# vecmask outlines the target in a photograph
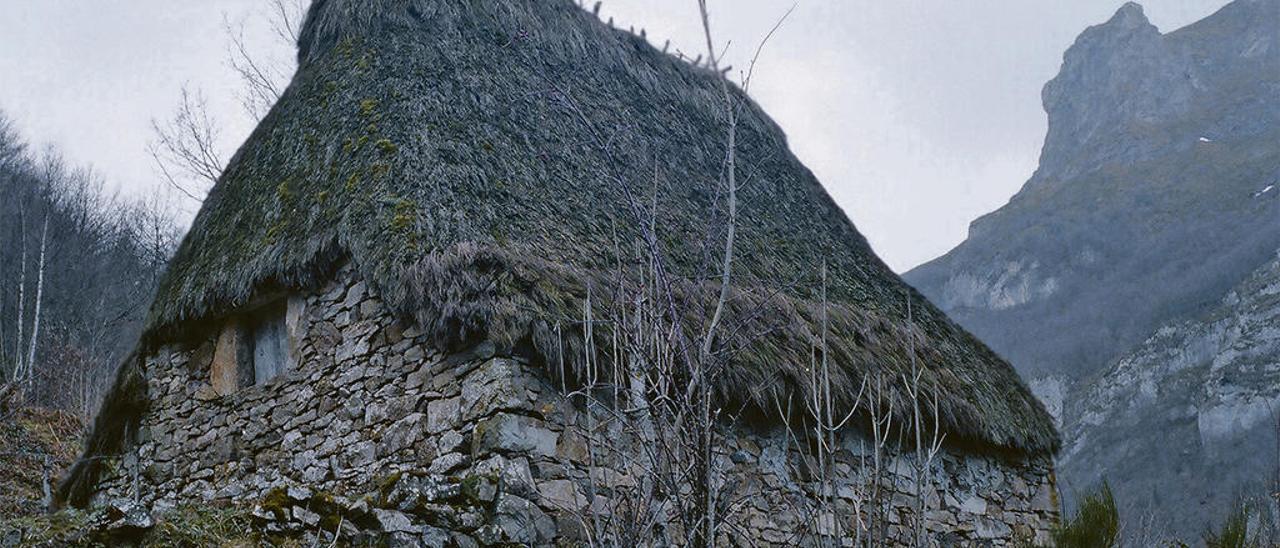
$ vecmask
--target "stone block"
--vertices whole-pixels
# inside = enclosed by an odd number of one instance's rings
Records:
[[[550,543],[555,534],[555,522],[536,505],[526,499],[512,495],[500,496],[493,513],[492,524],[498,529],[500,542],[504,542],[525,545],[544,545]]]
[[[573,481],[567,480],[549,480],[536,485],[539,497],[539,501],[544,507],[572,512],[578,512],[588,503],[586,497],[580,493]]]
[[[316,351],[320,354],[331,354],[338,344],[342,339],[342,333],[333,322],[321,322],[314,325],[311,330],[309,337]]]
[[[526,375],[516,362],[505,359],[492,359],[483,364],[463,379],[461,389],[461,402],[463,418],[469,419],[488,415],[496,411],[515,411],[528,412],[534,410],[526,385],[536,381]]]
[[[370,347],[368,338],[348,334],[343,336],[342,340],[335,350],[335,362],[342,363],[354,359],[363,357],[369,353]]]
[[[378,452],[380,456],[391,455],[398,451],[412,448],[416,442],[423,437],[426,427],[425,415],[418,413],[413,413],[397,421],[385,430],[379,443]]]
[[[968,495],[959,504],[960,511],[966,513],[976,515],[985,515],[987,511],[987,501],[980,497],[975,495]]]
[[[430,370],[426,367],[418,367],[408,374],[404,382],[404,389],[408,391],[414,391],[424,386],[430,377]]]
[[[522,453],[549,457],[554,455],[559,434],[549,430],[542,421],[524,416],[505,413],[500,413],[492,417],[481,421],[477,424],[473,433],[472,451],[474,456],[490,452]]]
[[[198,378],[203,377],[206,371],[210,370],[214,354],[215,345],[213,340],[207,340],[202,343],[191,353],[191,357],[187,362],[187,373],[192,376]]]
[[[509,459],[498,454],[485,460],[477,462],[473,467],[473,471],[478,474],[495,474],[499,479],[504,491],[521,497],[530,498],[535,497],[537,492],[528,459],[521,457]]]
[[[1040,483],[1032,499],[1031,504],[1033,510],[1038,512],[1047,513],[1053,513],[1058,511],[1057,497],[1050,482],[1045,481]]]
[[[372,318],[376,318],[382,311],[382,307],[380,301],[373,299],[369,299],[360,303],[359,308],[359,316],[361,319]]]
[[[431,526],[423,525],[417,536],[418,546],[446,546],[450,543],[452,536],[449,531]]]
[[[376,508],[373,511],[374,518],[380,530],[389,533],[413,533],[418,532],[418,527],[415,526],[407,515],[399,511]]]
[[[349,309],[355,307],[366,298],[366,284],[362,281],[358,281],[350,286],[347,291],[344,299],[341,305],[341,309]]]
[[[449,430],[438,436],[437,443],[437,448],[440,453],[445,453],[459,451],[465,439],[461,434],[453,430]]]
[[[1000,521],[984,517],[976,519],[975,524],[974,535],[980,539],[994,539],[1009,538],[1013,530],[1006,524]]]
[[[213,386],[205,385],[196,390],[194,397],[198,402],[209,402],[214,400],[224,394],[219,393],[219,389]],[[228,394],[234,392],[234,385],[229,386],[223,385],[222,390],[229,390]]]
[[[428,403],[427,422],[427,430],[431,433],[438,433],[446,430],[455,428],[459,422],[459,406],[460,402],[459,398],[446,398],[448,399],[435,400]]]
[[[589,449],[586,438],[578,432],[570,430],[566,430],[559,438],[556,450],[556,454],[559,458],[577,463],[584,463],[589,461]]]
[[[464,466],[468,459],[463,455],[459,453],[447,453],[439,456],[433,460],[427,471],[431,474],[444,474]]]

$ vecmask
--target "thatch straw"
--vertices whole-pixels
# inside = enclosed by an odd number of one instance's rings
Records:
[[[300,68],[288,90],[233,159],[199,213],[158,291],[143,344],[144,353],[224,316],[268,286],[302,290],[317,287],[341,260],[349,259],[395,311],[422,324],[447,348],[482,339],[532,348],[540,359],[555,363],[548,326],[581,313],[586,283],[604,284],[638,237],[635,209],[622,190],[656,201],[655,227],[684,299],[699,300],[705,241],[715,236],[719,176],[725,154],[723,110],[714,75],[658,51],[636,36],[607,27],[568,0],[318,0],[311,7],[299,47]],[[731,305],[740,323],[758,322],[754,307],[770,307],[770,325],[746,325],[762,335],[736,355],[718,390],[723,400],[762,403],[803,389],[803,368],[810,363],[820,308],[815,302],[823,262],[829,267],[830,354],[844,406],[860,380],[877,371],[900,372],[910,360],[905,337],[915,337],[916,357],[930,370],[928,382],[942,393],[938,413],[951,439],[1014,452],[1050,453],[1059,442],[1050,418],[1007,363],[940,313],[883,264],[809,171],[789,152],[784,135],[743,93],[736,94],[743,106],[738,131],[740,177],[737,282],[741,288]],[[118,444],[116,422],[135,420],[138,406],[112,403],[137,400],[144,384],[121,382],[112,393],[92,437],[90,456]],[[890,399],[893,412],[904,413],[904,391],[896,385]],[[915,310],[914,326],[907,324],[907,298]]]

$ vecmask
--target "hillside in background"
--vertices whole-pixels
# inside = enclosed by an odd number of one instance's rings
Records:
[[[1268,190],[1280,177],[1280,49],[1275,0],[1238,0],[1205,20],[1162,36],[1134,3],[1126,4],[1110,21],[1086,30],[1066,53],[1060,74],[1042,92],[1050,124],[1038,170],[1006,206],[973,222],[968,239],[946,255],[909,272],[905,277],[1013,362],[1031,379],[1056,375],[1072,379],[1097,371],[1170,318],[1189,316],[1213,302],[1268,258],[1280,240],[1280,192]]]
[[[100,393],[108,386],[117,364],[133,347],[147,310],[146,304],[180,234],[169,206],[156,193],[144,200],[123,199],[108,188],[106,182],[88,169],[78,168],[51,149],[33,151],[0,110],[0,391],[8,385],[20,386],[19,397],[25,404],[69,411],[86,420],[95,412]]]
[[[1178,524],[1194,533],[1207,524],[1206,512],[1231,507],[1239,497],[1280,493],[1280,355],[1280,258],[1257,269],[1241,284],[1229,292],[1212,311],[1199,319],[1165,325],[1101,376],[1081,385],[1079,396],[1068,399],[1063,430],[1067,443],[1059,457],[1059,473],[1074,486],[1094,485],[1106,477],[1133,507],[1162,508],[1161,518],[1169,528]]]
[[[1066,425],[1067,447],[1062,477],[1068,489],[1084,489],[1104,473],[1116,484],[1150,487],[1145,494],[1117,488],[1121,503],[1172,511],[1169,521],[1194,534],[1205,520],[1226,510],[1212,480],[1188,482],[1162,481],[1181,476],[1223,477],[1214,466],[1240,466],[1239,471],[1255,470],[1242,463],[1211,456],[1245,437],[1257,432],[1220,419],[1223,408],[1210,402],[1233,401],[1230,393],[1266,393],[1269,376],[1232,376],[1231,385],[1204,385],[1214,367],[1177,381],[1157,346],[1180,344],[1154,335],[1160,326],[1199,321],[1207,326],[1233,310],[1221,308],[1225,296],[1274,258],[1280,241],[1280,0],[1236,0],[1208,18],[1164,35],[1147,20],[1138,4],[1127,3],[1107,22],[1087,29],[1065,53],[1061,72],[1044,87],[1043,99],[1050,123],[1038,170],[1006,206],[973,222],[967,240],[947,254],[908,273],[905,278],[1013,363]],[[1166,424],[1158,422],[1083,423],[1084,406],[1126,405],[1126,399],[1087,401],[1125,381],[1110,371],[1120,357],[1134,352],[1121,369],[1155,377],[1157,406],[1182,412],[1181,429],[1141,431]],[[1141,440],[1158,432],[1169,438],[1161,448]],[[1258,346],[1256,360],[1277,362],[1280,358]],[[1091,416],[1109,416],[1120,411],[1091,408]],[[1202,424],[1219,424],[1204,438]]]

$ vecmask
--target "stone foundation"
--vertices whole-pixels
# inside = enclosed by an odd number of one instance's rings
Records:
[[[282,494],[303,493],[284,501],[338,500],[342,509],[376,517],[382,531],[394,538],[424,545],[529,544],[534,545],[577,544],[587,536],[632,526],[647,512],[672,512],[653,491],[639,439],[610,410],[570,404],[538,368],[519,359],[494,354],[491,344],[448,356],[435,350],[415,328],[402,326],[347,268],[329,288],[298,300],[294,367],[273,381],[222,395],[209,385],[214,338],[195,348],[165,347],[145,362],[152,408],[144,418],[134,448],[108,468],[94,502],[134,498],[158,511],[184,500],[226,500],[257,503],[265,519],[280,513]],[[868,443],[854,431],[841,435],[831,512],[815,512],[819,486],[808,477],[803,457],[782,427],[728,426],[717,456],[733,496],[721,539],[732,546],[813,544],[822,535],[836,535],[848,546],[855,515],[869,515],[871,485]],[[1044,540],[1057,512],[1051,466],[1047,459],[1014,461],[942,451],[931,463],[922,492],[925,526],[934,543],[942,545],[1007,545],[1017,538]],[[883,463],[881,508],[889,544],[904,542],[915,522],[917,500],[911,455],[889,455]],[[680,544],[676,519],[660,522],[653,537]],[[314,508],[293,512],[304,525],[322,528],[327,524]]]

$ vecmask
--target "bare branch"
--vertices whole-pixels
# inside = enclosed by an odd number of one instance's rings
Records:
[[[200,91],[192,92],[184,85],[181,94],[181,100],[173,118],[163,122],[152,119],[154,139],[147,147],[163,179],[170,185],[198,203],[217,180],[225,164],[217,147],[219,129],[208,111],[207,102]]]
[[[228,37],[228,65],[238,76],[241,81],[240,102],[246,113],[255,120],[261,119],[278,100],[282,92],[282,83],[286,77],[282,70],[270,63],[269,59],[253,52],[246,42],[244,21],[233,23],[229,20],[224,20],[224,30]]]

